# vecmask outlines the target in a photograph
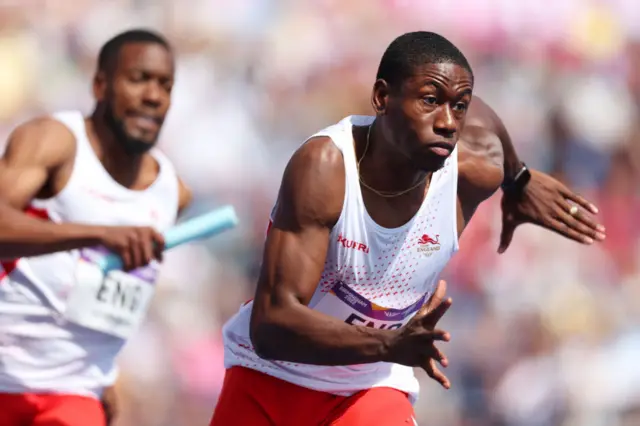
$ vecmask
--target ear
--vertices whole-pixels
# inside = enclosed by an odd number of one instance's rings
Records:
[[[383,115],[386,113],[388,100],[390,89],[388,83],[382,79],[378,79],[374,84],[372,94],[371,102],[376,115]]]
[[[98,71],[95,75],[93,81],[93,95],[97,103],[103,101],[106,95],[107,85],[107,77],[105,71]]]

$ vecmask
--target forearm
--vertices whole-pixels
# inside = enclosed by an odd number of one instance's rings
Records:
[[[363,364],[384,361],[391,340],[395,331],[381,330],[368,327],[352,325],[311,309],[299,303],[298,305],[280,309],[270,314],[268,321],[258,321],[252,329],[252,342],[258,354],[262,357],[268,359],[317,365],[342,365]]]
[[[40,255],[100,244],[103,227],[85,225],[67,224],[57,224],[31,217],[5,204],[0,204],[0,259],[12,259],[20,257]]]

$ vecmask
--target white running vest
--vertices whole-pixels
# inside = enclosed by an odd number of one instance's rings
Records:
[[[91,248],[20,259],[16,262],[3,263],[4,277],[0,282],[0,393],[57,393],[99,397],[104,387],[114,384],[117,374],[114,360],[129,337],[144,317],[150,300],[154,293],[158,263],[127,273],[115,271],[103,279],[93,261],[106,253],[102,248]],[[177,216],[179,187],[177,175],[170,161],[155,148],[151,153],[160,165],[160,172],[155,182],[144,191],[130,190],[118,184],[103,167],[88,141],[83,116],[79,111],[57,113],[52,116],[69,128],[76,140],[75,161],[70,179],[61,192],[51,199],[33,201],[27,211],[52,221],[99,225],[151,226],[162,232],[174,224]]]
[[[373,117],[350,116],[314,135],[330,137],[343,154],[346,174],[345,196],[341,216],[332,230],[324,270],[309,307],[349,323],[383,329],[396,329],[407,323],[434,291],[441,271],[458,248],[456,219],[457,181],[457,147],[446,161],[442,169],[434,173],[425,200],[416,215],[405,225],[390,230],[375,223],[366,210],[361,193],[355,155],[352,127],[372,124]],[[225,342],[225,367],[244,366],[307,388],[347,396],[371,387],[392,387],[408,393],[414,402],[420,388],[412,368],[392,363],[379,363],[344,366],[318,366],[265,360],[258,357],[253,350],[249,334],[249,324],[252,302],[243,306],[237,314],[228,321],[223,330]]]

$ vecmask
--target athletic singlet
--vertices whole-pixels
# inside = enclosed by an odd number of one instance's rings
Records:
[[[97,247],[26,258],[2,264],[4,277],[0,283],[0,393],[33,393],[48,392],[98,397],[104,387],[113,384],[117,375],[114,360],[145,314],[154,290],[158,264],[154,263],[129,273],[115,271],[103,277],[95,263],[106,251]],[[170,161],[156,149],[151,152],[161,168],[155,181],[147,190],[138,191],[130,190],[118,184],[103,167],[88,141],[83,116],[79,111],[57,113],[53,117],[73,132],[76,142],[76,153],[72,172],[68,182],[58,195],[46,200],[33,200],[27,212],[58,223],[65,222],[96,225],[150,226],[161,232],[174,224],[177,216],[179,187],[176,173]]]
[[[309,307],[351,324],[386,329],[396,329],[407,323],[434,291],[441,271],[458,248],[456,221],[457,187],[457,148],[447,160],[443,168],[434,173],[425,199],[415,216],[403,226],[391,229],[380,226],[369,216],[362,198],[355,155],[352,127],[372,124],[373,117],[351,116],[313,136],[328,136],[342,152],[345,164],[346,180],[344,202],[340,218],[330,233],[330,243],[323,272]],[[347,396],[362,390],[382,386],[395,388],[408,393],[414,402],[420,389],[412,368],[392,363],[378,363],[343,366],[318,366],[265,360],[255,355],[249,335],[249,323],[252,306],[251,302],[241,307],[238,313],[227,322],[223,329],[225,344],[225,367],[244,366],[307,388]]]

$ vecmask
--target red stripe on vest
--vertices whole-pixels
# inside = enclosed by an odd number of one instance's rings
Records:
[[[27,215],[41,219],[46,220],[50,220],[50,218],[47,211],[44,209],[35,208],[29,205],[24,211]],[[3,269],[0,273],[0,280],[7,276],[17,267],[17,264],[20,259],[15,259],[15,260],[0,262]]]

